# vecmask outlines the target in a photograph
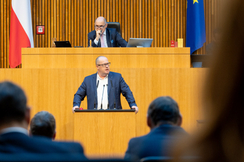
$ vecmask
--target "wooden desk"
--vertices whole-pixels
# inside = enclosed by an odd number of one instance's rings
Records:
[[[116,68],[190,68],[190,48],[22,48],[22,68],[95,68],[95,60],[98,56],[103,55],[107,57],[111,63],[111,67]]]
[[[81,142],[85,149],[85,154],[89,156],[94,155],[105,155],[109,156],[109,155],[113,156],[115,154],[123,156],[128,146],[128,142],[131,138],[136,136],[135,119],[135,114],[134,110],[77,110],[74,114],[74,141]]]

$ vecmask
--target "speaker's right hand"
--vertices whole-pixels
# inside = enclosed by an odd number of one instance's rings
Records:
[[[74,106],[72,109],[73,114],[75,111],[73,111],[77,108],[80,108],[78,106]]]

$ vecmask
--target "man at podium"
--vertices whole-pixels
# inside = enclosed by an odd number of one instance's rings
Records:
[[[116,30],[117,29],[110,28],[110,30],[107,29],[107,23],[105,18],[103,17],[98,17],[95,21],[95,30],[91,31],[93,32],[88,33],[88,46],[97,47],[118,47],[116,46],[126,47],[127,45],[127,43]],[[90,46],[90,40],[92,44]]]
[[[74,96],[73,105],[73,113],[76,108],[79,108],[81,101],[83,101],[86,95],[87,99],[88,109],[122,109],[120,97],[120,92],[125,97],[131,109],[135,109],[136,114],[138,112],[138,108],[135,102],[135,100],[131,91],[129,87],[126,83],[120,73],[110,72],[110,63],[107,58],[103,56],[99,56],[98,58],[97,56],[96,63],[97,73],[91,75],[86,77]]]

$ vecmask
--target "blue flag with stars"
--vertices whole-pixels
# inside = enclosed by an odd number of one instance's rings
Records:
[[[204,12],[204,7],[203,0],[187,0],[187,17],[186,36],[186,47],[190,47],[190,52],[191,54],[198,49],[201,48],[206,41],[205,23]]]

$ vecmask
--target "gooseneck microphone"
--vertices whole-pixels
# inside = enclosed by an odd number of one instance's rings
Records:
[[[101,101],[101,109],[104,109],[102,108],[103,104],[102,105],[103,100],[104,90],[105,85],[103,85],[103,88]]]
[[[95,96],[94,103],[94,109],[97,109],[97,107],[96,104],[97,106],[96,100],[97,96],[96,98],[96,91],[94,95]],[[98,88],[99,83],[99,79],[96,86]],[[96,90],[97,92],[97,89]]]
[[[109,100],[107,104],[107,109],[109,109]],[[106,84],[107,86],[107,94],[108,92],[108,84]]]
[[[98,88],[99,83],[99,79],[96,86]]]
[[[114,93],[114,109],[116,109],[116,98]],[[110,80],[111,82],[111,86],[113,90],[113,87],[112,80]]]

